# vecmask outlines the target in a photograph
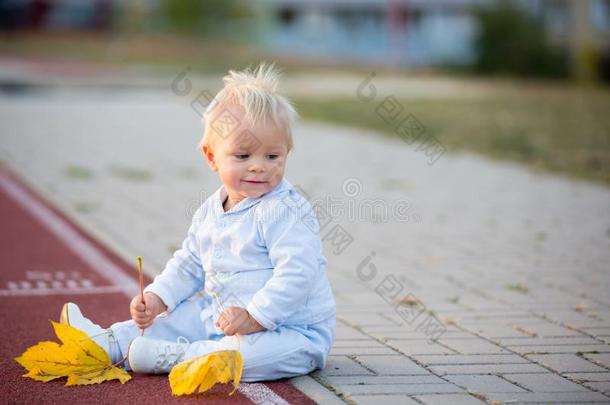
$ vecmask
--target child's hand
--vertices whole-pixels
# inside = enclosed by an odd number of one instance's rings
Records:
[[[144,329],[152,324],[156,316],[167,309],[167,307],[160,298],[155,294],[147,291],[144,295],[145,304],[142,304],[141,299],[141,295],[138,295],[133,298],[130,305],[130,312],[133,320],[139,328]]]
[[[248,311],[240,307],[227,307],[221,314],[216,323],[216,326],[220,328],[226,336],[231,336],[235,334],[239,334],[244,335],[262,331],[266,329],[258,323],[249,313]]]

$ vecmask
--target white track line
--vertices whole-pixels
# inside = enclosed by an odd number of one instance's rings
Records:
[[[107,280],[130,299],[139,293],[139,284],[127,275],[90,242],[73,229],[67,222],[29,194],[22,186],[14,181],[4,173],[0,171],[0,188],[10,196],[44,225],[82,260],[86,263],[98,274]],[[241,383],[238,389],[243,395],[256,404],[273,404],[284,405],[288,403],[266,385],[259,383]]]
[[[247,383],[245,384],[240,384],[239,391],[249,399],[256,404],[267,404],[284,405],[288,405],[289,403],[265,385],[261,383]]]
[[[98,274],[120,289],[129,299],[138,294],[139,286],[137,282],[126,274],[103,254],[91,243],[71,227],[67,222],[29,194],[23,188],[4,173],[0,173],[0,187],[32,215],[44,225],[84,262]]]

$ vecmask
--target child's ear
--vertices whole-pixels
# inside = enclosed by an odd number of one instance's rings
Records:
[[[215,172],[217,171],[217,167],[212,150],[207,146],[202,146],[202,151],[211,170]]]

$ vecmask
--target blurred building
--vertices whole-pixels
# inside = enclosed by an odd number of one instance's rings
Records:
[[[305,1],[295,0],[255,0],[257,14],[265,22],[266,30],[260,32],[262,42],[278,52],[287,52],[321,58],[335,58],[340,62],[351,61],[359,63],[371,62],[415,66],[426,66],[447,63],[468,64],[474,56],[472,40],[475,33],[476,24],[469,10],[473,4],[484,4],[484,0],[333,0],[328,1],[320,0]]]
[[[112,13],[114,5],[112,0],[92,0],[88,1],[76,0],[0,0],[0,29],[9,30],[106,30],[111,28],[112,18]]]
[[[477,21],[473,12],[474,7],[492,5],[500,0],[253,0],[251,4],[261,28],[258,32],[260,42],[276,52],[348,62],[363,63],[368,62],[415,67],[447,64],[468,65],[476,55],[474,44],[477,28]],[[553,41],[578,53],[580,48],[591,48],[601,55],[608,55],[610,51],[610,0],[512,0],[512,3],[540,17],[546,26]]]
[[[186,25],[197,35],[205,35],[201,27],[207,21],[222,35],[254,41],[267,50],[279,54],[342,64],[349,63],[413,67],[424,67],[444,65],[469,65],[477,56],[475,41],[478,29],[478,21],[474,13],[475,7],[496,5],[503,1],[517,6],[540,18],[553,43],[571,52],[573,70],[577,76],[590,76],[592,67],[599,65],[610,76],[610,0],[224,0],[0,0],[0,28],[12,30],[94,30],[105,31],[119,28],[134,31],[173,29],[169,10],[182,9],[182,18],[189,17]]]

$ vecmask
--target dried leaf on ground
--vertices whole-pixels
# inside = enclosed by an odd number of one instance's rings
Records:
[[[28,371],[23,377],[28,377],[38,381],[46,382],[63,377],[67,377],[66,386],[96,384],[106,381],[117,379],[123,384],[131,379],[130,375],[124,370],[113,365],[109,356],[103,349],[83,332],[71,326],[51,321],[56,335],[62,344],[49,341],[41,342],[29,348],[20,356],[14,359]]]
[[[198,393],[205,392],[217,383],[228,383],[232,378],[234,389],[229,395],[232,395],[238,387],[242,372],[243,364],[241,353],[236,350],[224,350],[211,353],[207,355],[184,361],[173,367],[169,375],[170,384],[173,395],[184,395],[193,394],[198,388]]]

